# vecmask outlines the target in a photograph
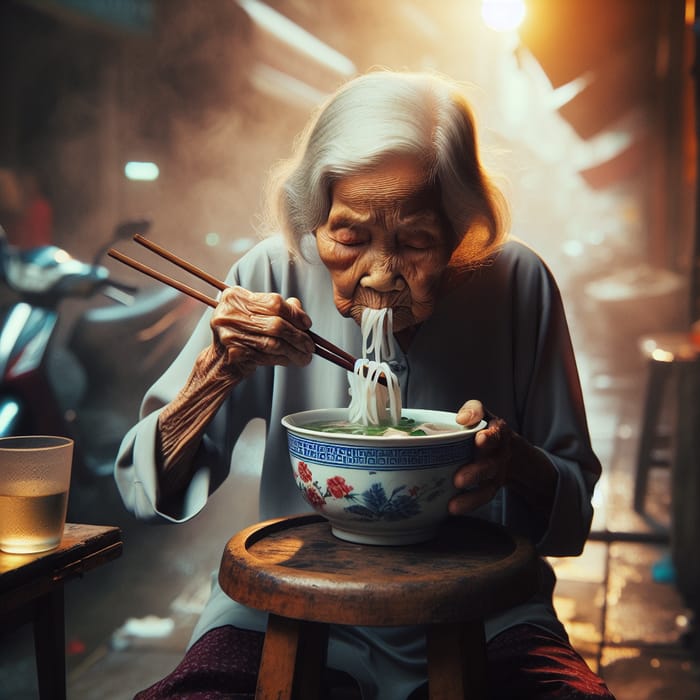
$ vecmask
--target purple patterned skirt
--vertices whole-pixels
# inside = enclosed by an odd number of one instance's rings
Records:
[[[584,660],[570,645],[548,632],[528,625],[519,625],[498,635],[487,646],[490,700],[615,700],[601,678],[591,671]],[[263,633],[226,626],[210,630],[191,647],[181,662],[171,674],[135,696],[135,700],[163,700],[167,699],[206,700],[253,700],[264,637]],[[329,669],[324,684],[323,699],[361,700],[359,689],[349,675]],[[410,699],[397,698],[396,700],[427,700],[427,685],[413,693]]]

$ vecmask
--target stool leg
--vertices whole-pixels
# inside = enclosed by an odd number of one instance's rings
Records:
[[[255,696],[257,700],[289,700],[293,697],[302,700],[319,700],[321,691],[321,682],[326,654],[328,638],[328,625],[300,621],[270,614],[265,637]]]
[[[671,367],[670,363],[651,360],[649,367],[649,372],[641,426],[641,431],[634,486],[634,495],[633,506],[635,511],[643,515],[644,510],[649,471],[651,467],[652,455],[665,386]]]
[[[255,695],[256,700],[291,700],[295,666],[300,630],[300,621],[269,614],[267,630],[265,636]]]
[[[37,670],[39,693],[40,700],[66,700],[65,645],[64,604],[63,587],[58,586],[45,595],[37,599],[33,623],[34,640]]]
[[[483,624],[481,620],[458,624],[444,624],[427,626],[426,635],[428,671],[429,700],[485,700],[487,687],[486,668],[486,647]]]

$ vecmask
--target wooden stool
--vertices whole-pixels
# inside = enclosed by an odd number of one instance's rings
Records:
[[[4,630],[31,621],[33,626],[40,700],[65,700],[66,694],[64,610],[63,586],[65,582],[118,557],[122,550],[121,531],[116,527],[66,524],[60,545],[53,550],[34,554],[8,554],[0,551],[0,621]]]
[[[650,470],[655,467],[670,467],[672,446],[676,430],[676,418],[672,414],[670,425],[664,426],[661,420],[665,415],[665,409],[669,406],[668,395],[673,381],[678,380],[684,367],[700,360],[700,346],[693,343],[689,333],[663,333],[641,337],[639,344],[642,354],[646,357],[648,364],[648,374],[646,392],[643,403],[640,436],[638,449],[634,484],[633,507],[640,514],[644,513],[649,474]]]
[[[491,614],[527,600],[538,588],[537,559],[530,541],[512,536],[500,526],[472,518],[451,518],[431,542],[404,546],[374,546],[353,544],[334,537],[326,520],[315,514],[272,520],[249,527],[230,539],[223,554],[219,575],[220,586],[235,601],[269,613],[256,694],[256,700],[318,700],[330,624],[361,626],[425,625],[430,700],[486,697],[486,651],[483,620]]]

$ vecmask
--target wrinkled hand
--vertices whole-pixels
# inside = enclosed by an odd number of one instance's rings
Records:
[[[158,507],[167,508],[171,498],[176,503],[192,477],[192,459],[198,448],[207,425],[238,381],[254,372],[258,366],[293,365],[304,366],[311,361],[314,344],[307,331],[312,322],[296,298],[283,299],[278,293],[256,293],[234,286],[224,290],[211,318],[213,342],[200,353],[187,381],[176,397],[163,408],[158,417],[157,456],[159,487]]]
[[[299,300],[293,297],[285,300],[281,295],[274,293],[255,293],[234,285],[224,290],[212,317],[211,324],[218,353],[222,356],[225,367],[234,374],[244,376],[250,374],[259,366],[284,365],[306,366],[311,360],[315,344],[306,331],[311,327],[311,320],[303,309]]]
[[[499,489],[509,481],[512,458],[511,447],[512,432],[504,420],[489,415],[487,426],[475,434],[475,458],[473,462],[458,469],[454,477],[454,485],[463,492],[454,497],[449,504],[449,512],[454,515],[465,515],[493,499]],[[475,425],[486,417],[486,413],[480,401],[470,400],[463,405],[457,415],[457,422],[466,426]]]

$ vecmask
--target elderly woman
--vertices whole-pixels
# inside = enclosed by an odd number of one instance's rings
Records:
[[[403,406],[458,411],[458,423],[471,424],[487,415],[489,425],[476,435],[477,458],[457,471],[454,484],[463,491],[449,503],[450,513],[486,517],[530,538],[542,556],[579,555],[588,534],[592,515],[591,496],[601,468],[590,444],[577,373],[559,292],[549,270],[535,252],[516,240],[506,240],[506,207],[479,162],[473,116],[459,85],[435,75],[376,71],[352,80],[332,96],[312,120],[296,152],[274,179],[273,202],[282,235],[264,239],[232,268],[216,309],[207,312],[179,357],[144,397],[141,421],[125,436],[116,466],[116,478],[125,503],[138,517],[181,521],[194,517],[225,478],[236,478],[237,465],[230,460],[235,443],[250,419],[263,418],[268,429],[259,489],[260,520],[309,510],[292,478],[281,416],[295,411],[348,404],[348,379],[338,368],[313,356],[309,327],[355,355],[361,355],[360,319],[364,308],[392,307],[396,353],[393,368],[400,382]],[[611,698],[609,691],[572,648],[552,606],[553,572],[542,558],[541,590],[530,601],[486,620],[491,694],[496,698]],[[247,697],[254,689],[266,616],[235,603],[215,584],[184,660],[172,674],[137,697],[231,697]],[[417,628],[336,628],[330,632],[326,697],[333,697],[332,687],[351,682],[363,699],[392,700],[423,697],[427,680],[423,632]]]

